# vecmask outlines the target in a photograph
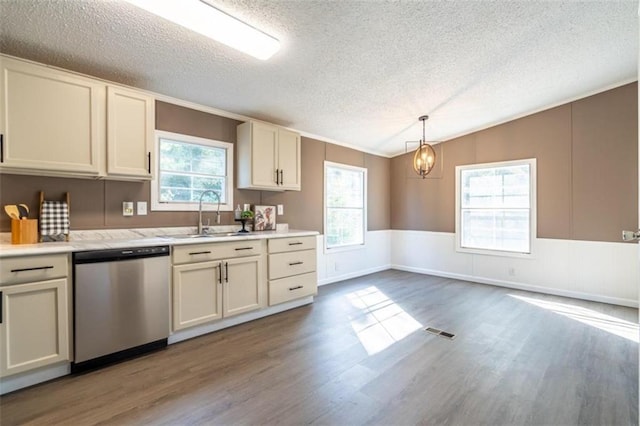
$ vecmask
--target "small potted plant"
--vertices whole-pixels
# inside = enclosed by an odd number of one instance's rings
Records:
[[[240,215],[240,219],[235,219],[238,220],[242,223],[242,229],[237,232],[242,233],[248,233],[249,231],[245,229],[245,225],[247,221],[249,221],[254,217],[254,213],[250,210],[243,210]]]

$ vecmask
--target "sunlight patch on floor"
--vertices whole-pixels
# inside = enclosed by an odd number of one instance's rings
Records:
[[[363,312],[355,317],[350,318],[352,328],[356,333],[361,343],[369,355],[376,354],[423,327],[415,319],[374,286],[345,295],[352,306]]]
[[[510,295],[509,296],[574,320],[635,342],[639,342],[639,328],[638,324],[624,320],[589,309],[582,307],[563,303],[541,300],[524,296]]]

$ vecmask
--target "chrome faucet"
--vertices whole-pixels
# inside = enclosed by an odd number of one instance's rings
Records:
[[[198,228],[198,234],[203,234],[202,213],[202,208],[203,198],[206,194],[210,193],[215,195],[218,201],[216,217],[216,223],[220,225],[220,201],[221,203],[220,195],[218,192],[211,190],[206,190],[202,192],[199,201],[199,205]]]

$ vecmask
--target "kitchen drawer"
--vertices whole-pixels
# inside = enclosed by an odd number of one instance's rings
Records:
[[[302,274],[314,271],[316,270],[316,250],[305,250],[303,251],[299,251],[287,253],[270,254],[268,259],[269,265],[269,280],[277,279],[289,276]]]
[[[277,238],[269,239],[268,246],[269,253],[278,253],[312,249],[316,249],[316,236],[307,236],[303,237],[297,237]]]
[[[66,254],[52,254],[46,255],[4,258],[0,261],[0,285],[14,284],[38,281],[44,281],[56,278],[68,277],[69,273],[69,256]]]
[[[242,241],[237,241],[214,243],[187,245],[173,247],[173,264],[178,264],[209,261],[212,260],[261,255],[263,251],[264,240],[246,240]]]
[[[269,281],[269,305],[273,305],[308,296],[317,295],[317,277],[315,272]]]

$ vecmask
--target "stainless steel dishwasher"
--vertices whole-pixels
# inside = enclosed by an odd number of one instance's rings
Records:
[[[74,282],[74,360],[71,369],[74,373],[94,368],[166,346],[170,330],[169,283],[170,266],[168,246],[113,249],[73,253]]]

